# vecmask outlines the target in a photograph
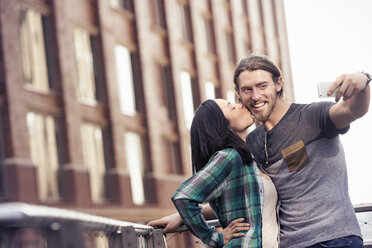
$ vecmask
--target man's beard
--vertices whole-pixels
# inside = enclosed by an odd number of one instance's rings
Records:
[[[252,114],[255,119],[256,120],[261,122],[264,123],[268,120],[271,115],[276,104],[276,96],[272,98],[271,105],[270,103],[266,102],[266,105],[268,105],[270,104],[270,106],[268,106],[267,112],[263,112],[259,113],[258,114],[251,110],[250,110]]]

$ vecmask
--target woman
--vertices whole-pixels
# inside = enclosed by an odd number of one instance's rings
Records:
[[[183,183],[171,197],[184,223],[192,233],[209,246],[214,247],[261,247],[278,247],[278,228],[276,214],[277,193],[273,184],[267,176],[261,173],[253,159],[247,145],[244,141],[247,129],[253,122],[250,112],[240,104],[233,104],[221,99],[208,100],[201,104],[195,114],[191,128],[192,167],[195,174]],[[207,225],[204,219],[199,204],[208,202],[224,229],[220,234],[214,228]],[[148,225],[165,224],[154,221]],[[248,229],[246,222],[250,225]]]

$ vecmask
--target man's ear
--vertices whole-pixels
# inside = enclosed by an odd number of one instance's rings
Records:
[[[282,77],[279,77],[276,83],[275,84],[275,89],[277,93],[281,91],[283,86],[283,81]]]

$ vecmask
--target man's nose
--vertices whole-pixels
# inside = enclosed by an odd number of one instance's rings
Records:
[[[253,90],[252,95],[252,99],[255,100],[259,99],[261,94],[260,93],[258,90],[254,89]]]

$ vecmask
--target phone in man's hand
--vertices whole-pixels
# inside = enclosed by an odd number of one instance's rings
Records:
[[[327,93],[329,89],[333,83],[334,82],[320,82],[317,84],[318,90],[318,97],[320,98],[335,97],[339,87],[335,89],[335,90],[332,94],[328,96]]]

